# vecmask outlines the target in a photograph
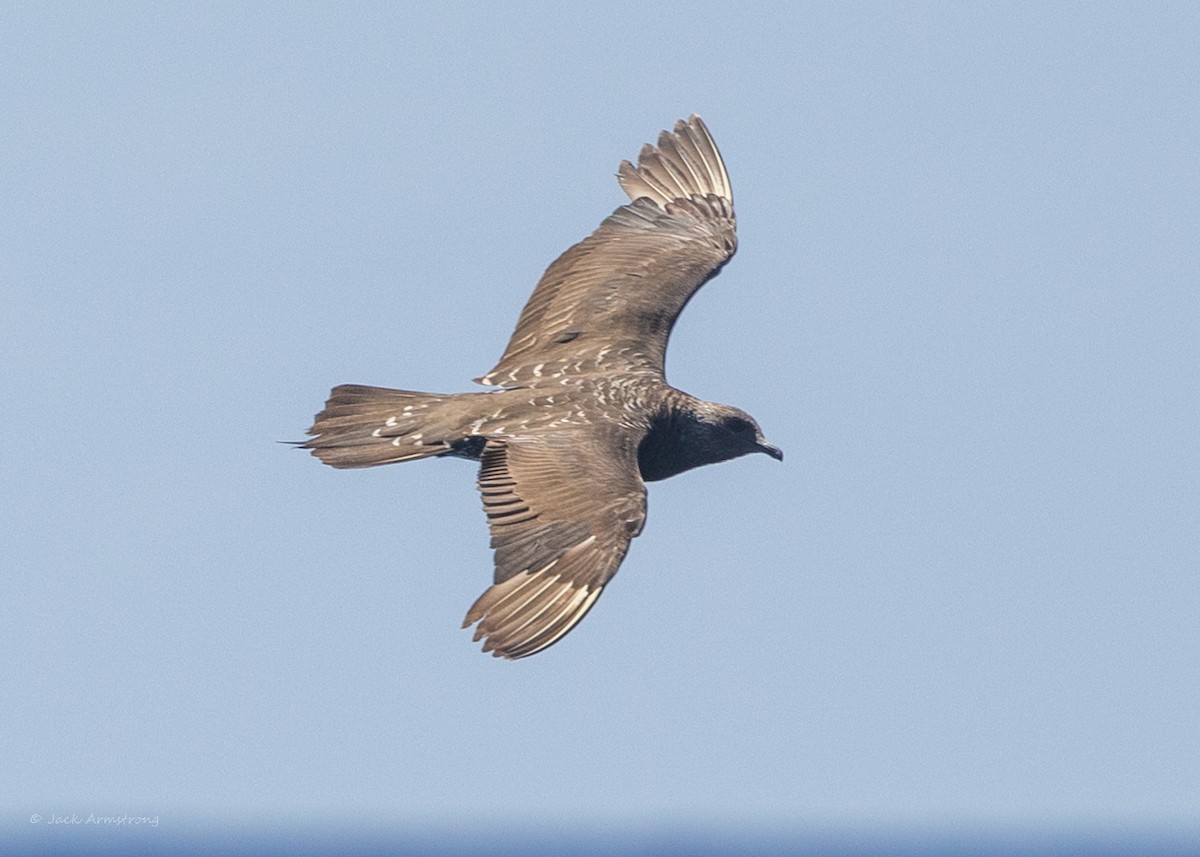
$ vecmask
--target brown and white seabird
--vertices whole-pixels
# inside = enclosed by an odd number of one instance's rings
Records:
[[[556,643],[582,619],[614,575],[646,518],[646,483],[757,451],[781,460],[783,452],[766,441],[754,419],[736,407],[704,401],[669,386],[664,375],[665,350],[674,321],[692,295],[733,257],[737,242],[732,190],[725,167],[706,125],[695,114],[641,149],[637,166],[622,161],[617,179],[632,201],[616,210],[592,234],[554,260],[536,287],[497,366],[476,381],[501,390],[445,395],[357,385],[336,386],[302,446],[334,468],[358,468],[430,457],[457,456],[481,461],[478,483],[495,553],[494,583],[469,609],[463,627],[478,623],[474,637],[496,656],[521,659]]]

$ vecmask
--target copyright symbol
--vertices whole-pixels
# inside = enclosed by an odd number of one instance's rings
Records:
[[[42,815],[34,813],[30,818],[30,823],[33,824],[40,823],[42,820]]]

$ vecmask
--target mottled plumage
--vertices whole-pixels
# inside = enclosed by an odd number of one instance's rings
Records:
[[[674,321],[691,296],[727,262],[737,248],[732,192],[723,162],[703,122],[694,115],[642,149],[636,166],[623,161],[617,178],[632,201],[614,211],[594,233],[555,259],[538,283],[498,364],[478,382],[503,388],[488,393],[437,394],[348,385],[336,387],[302,445],[334,468],[357,468],[427,457],[458,456],[481,461],[478,483],[495,550],[495,582],[469,609],[463,627],[478,623],[474,639],[487,638],[483,649],[508,658],[526,657],[558,641],[586,614],[616,571],[646,518],[645,482],[666,478],[691,468],[761,451],[781,460],[783,453],[765,441],[754,419],[734,407],[699,400],[666,384],[664,354]]]

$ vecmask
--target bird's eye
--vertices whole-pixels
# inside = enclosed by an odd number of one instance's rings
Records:
[[[745,434],[753,431],[753,428],[748,421],[740,417],[729,417],[724,422],[725,428],[730,432],[734,434]]]

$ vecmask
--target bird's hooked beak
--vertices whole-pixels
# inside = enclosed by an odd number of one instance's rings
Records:
[[[783,461],[783,450],[764,440],[757,441],[758,450],[779,461]]]

